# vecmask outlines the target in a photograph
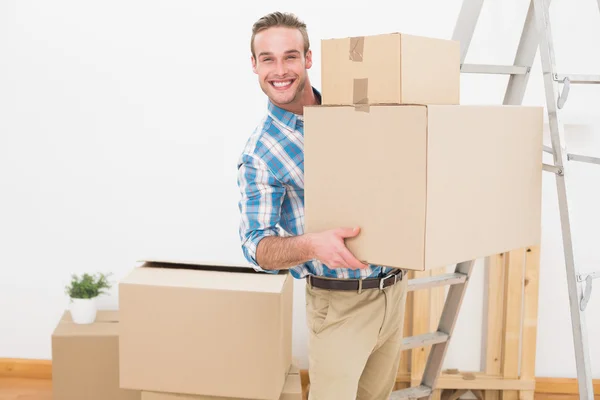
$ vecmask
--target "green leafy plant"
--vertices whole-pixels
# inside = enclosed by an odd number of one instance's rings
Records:
[[[106,293],[107,290],[111,288],[111,284],[107,278],[111,275],[100,273],[93,275],[86,273],[84,273],[81,277],[76,274],[73,274],[70,284],[66,286],[65,290],[67,295],[68,295],[72,298],[83,299],[89,299],[94,298],[102,294]]]

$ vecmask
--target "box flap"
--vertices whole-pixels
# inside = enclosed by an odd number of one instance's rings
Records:
[[[284,388],[283,389],[282,394],[293,395],[298,395],[298,398],[302,393],[302,388],[301,379],[300,375],[289,375],[288,376],[284,384]]]
[[[236,263],[215,261],[182,259],[173,258],[147,257],[137,261],[141,263],[155,263],[166,264],[166,267],[171,266],[175,268],[184,266],[188,266],[192,268],[203,269],[223,269],[225,270],[233,268],[242,269],[248,269],[253,270],[252,264],[246,263]]]
[[[341,103],[318,104],[308,105],[302,106],[305,108],[341,108],[343,107],[354,108],[359,111],[364,111],[368,112],[370,107],[387,107],[391,106],[398,107],[427,107],[427,104],[417,103],[413,103],[409,102],[400,104],[396,103],[382,102],[370,102],[367,104],[358,104],[352,105]]]
[[[389,32],[387,33],[381,33],[364,35],[354,36],[345,36],[343,37],[339,36],[329,37],[321,39],[321,41],[328,41],[346,39],[358,40],[366,38],[386,36],[393,35],[407,35],[407,34],[399,32]]]
[[[290,368],[288,372],[289,375],[298,375],[300,372],[299,365],[299,361],[296,357],[292,357],[292,362],[290,366]]]
[[[269,274],[257,271],[249,265],[217,263],[187,262],[168,260],[154,261],[147,261],[141,266],[136,268],[126,277],[120,281],[120,285],[128,284],[154,286],[192,288],[199,289],[275,293],[280,293],[289,275],[289,270],[282,270],[275,274]]]

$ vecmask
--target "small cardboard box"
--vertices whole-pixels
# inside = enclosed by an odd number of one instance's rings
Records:
[[[142,391],[142,400],[247,400],[248,398],[219,397],[199,395],[189,395],[170,393],[152,392]],[[298,369],[293,366],[286,378],[283,390],[278,400],[302,400],[302,391],[301,378]]]
[[[117,311],[105,311],[99,310],[97,314],[96,323],[84,325],[75,324],[72,320],[70,312],[66,311],[59,322],[52,335],[52,381],[53,399],[60,400],[141,400],[141,393],[137,391],[121,389],[119,385],[119,342],[118,338],[119,324],[119,316]]]
[[[326,39],[321,41],[321,56],[322,105],[379,104],[460,104],[460,43],[456,41],[396,33],[384,34],[358,37]]]
[[[342,227],[361,226],[361,232],[357,237],[346,240],[348,248],[359,259],[373,264],[422,271],[520,248],[540,244],[541,235],[543,107],[520,106],[438,105],[382,105],[359,108],[352,106],[311,106],[305,108],[305,224],[307,233]]]
[[[149,391],[269,400],[277,400],[281,394],[287,373],[291,365],[293,278],[286,269],[275,274],[258,273],[249,265],[217,265],[209,263],[149,260],[122,280],[119,285],[119,296],[121,315],[120,354],[121,387]]]

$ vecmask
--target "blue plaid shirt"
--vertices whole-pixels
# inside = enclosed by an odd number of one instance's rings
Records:
[[[238,163],[238,184],[241,194],[239,205],[241,216],[239,232],[244,256],[257,271],[276,273],[277,271],[263,270],[256,261],[256,251],[259,241],[268,236],[290,236],[304,234],[304,124],[303,117],[276,106],[269,99],[267,114],[249,138]],[[302,279],[309,274],[337,278],[358,278],[377,277],[392,270],[372,265],[362,270],[340,269],[331,269],[316,259],[293,267],[289,271],[294,278]],[[319,92],[312,88],[320,101],[321,96]]]

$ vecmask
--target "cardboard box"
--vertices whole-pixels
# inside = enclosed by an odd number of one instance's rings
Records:
[[[150,261],[135,269],[119,283],[119,298],[122,321],[120,339],[121,387],[150,391],[230,397],[245,397],[252,399],[277,400],[281,394],[288,370],[291,364],[293,277],[285,270],[275,274],[257,272],[249,266],[219,265],[190,262]]]
[[[540,244],[541,233],[543,108],[519,106],[415,105],[381,105],[359,109],[352,106],[313,106],[305,108],[305,229],[307,233],[342,227],[360,226],[362,230],[358,236],[345,242],[358,259],[374,264],[422,271],[524,247]]]
[[[322,105],[380,104],[460,104],[460,43],[456,41],[396,33],[358,37],[321,40],[321,55]]]
[[[199,395],[189,395],[170,393],[152,392],[142,391],[142,400],[247,400],[247,398],[218,397]],[[278,400],[302,400],[302,391],[301,378],[298,369],[292,366],[284,384],[283,391]]]
[[[137,391],[127,390],[119,388],[119,343],[118,339],[119,321],[118,311],[106,311],[98,310],[96,323],[85,325],[76,324],[72,321],[70,312],[66,311],[59,322],[52,335],[52,381],[53,399],[58,400],[141,400],[141,393]]]

